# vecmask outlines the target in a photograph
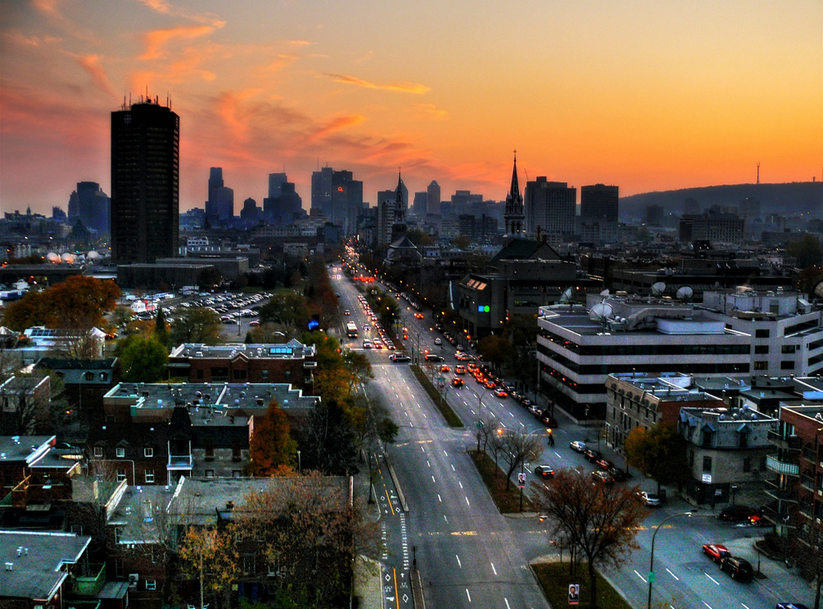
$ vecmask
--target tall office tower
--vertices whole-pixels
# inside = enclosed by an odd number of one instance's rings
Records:
[[[94,230],[99,234],[106,234],[110,232],[110,216],[111,200],[100,188],[98,183],[94,182],[83,181],[77,183],[77,190],[71,193],[69,203],[70,221],[73,225],[78,219],[87,228]]]
[[[539,232],[548,237],[551,244],[561,244],[565,238],[573,233],[576,210],[576,188],[569,188],[565,182],[549,182],[545,176],[538,176],[536,180],[527,182],[525,193],[526,232],[535,235]]]
[[[168,107],[159,105],[156,98],[124,106],[111,114],[111,233],[112,257],[115,264],[148,263],[164,257],[174,257],[177,251],[179,228],[179,116]]]
[[[426,214],[439,215],[441,214],[441,189],[437,182],[433,180],[427,188]]]
[[[223,185],[222,168],[216,167],[211,167],[208,185],[208,193],[209,197],[205,206],[207,219],[212,223],[220,223],[228,221],[232,219],[234,215],[234,190]]]
[[[414,193],[413,203],[410,214],[416,217],[421,218],[426,215],[427,199],[427,192],[423,191]]]
[[[286,173],[271,173],[268,177],[268,198],[275,198],[280,197],[282,185],[288,181]]]
[[[354,180],[352,172],[348,171],[334,171],[332,175],[331,190],[332,195],[331,206],[331,213],[329,217],[334,224],[341,227],[345,236],[354,234],[357,229],[357,218],[363,208],[363,181]]]
[[[321,210],[323,214],[330,218],[332,214],[332,183],[334,171],[329,167],[325,167],[320,170],[312,173],[311,186],[311,210]]]
[[[516,164],[516,154],[514,160],[512,177],[510,186],[510,190],[506,198],[504,217],[506,235],[518,237],[523,235],[524,231],[524,209],[523,198],[520,192]]]
[[[604,220],[607,222],[618,222],[619,197],[619,186],[608,186],[601,184],[581,186],[581,219],[590,220]]]

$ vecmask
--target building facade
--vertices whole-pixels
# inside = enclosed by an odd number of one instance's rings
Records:
[[[551,245],[558,245],[566,241],[573,232],[576,213],[576,189],[568,187],[567,183],[561,182],[549,182],[545,176],[539,176],[536,180],[527,182],[525,193],[525,231],[531,235],[544,234]]]

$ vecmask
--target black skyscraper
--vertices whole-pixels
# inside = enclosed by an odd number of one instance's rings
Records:
[[[179,205],[179,116],[156,101],[149,100],[127,106],[111,114],[111,222],[112,256],[115,263],[122,264],[154,262],[157,258],[172,257],[176,254],[178,241]]]

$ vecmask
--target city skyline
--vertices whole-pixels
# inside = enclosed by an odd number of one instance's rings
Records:
[[[235,189],[235,202],[266,197],[268,174],[285,171],[309,207],[311,174],[318,166],[351,171],[368,194],[394,187],[399,167],[410,192],[422,191],[436,179],[445,201],[458,189],[481,193],[487,199],[504,201],[510,183],[512,149],[517,149],[521,183],[543,176],[576,188],[597,183],[618,185],[622,195],[695,186],[755,182],[758,162],[762,183],[821,179],[823,114],[820,2],[626,2],[483,4],[456,1],[404,5],[364,2],[349,6],[320,2],[248,2],[229,8],[223,3],[155,0],[109,3],[34,0],[0,6],[0,208],[50,214],[52,206],[65,207],[78,181],[95,181],[109,193],[109,119],[111,112],[146,95],[172,100],[172,110],[181,117],[180,210],[205,206],[209,167],[222,167],[226,186]]]

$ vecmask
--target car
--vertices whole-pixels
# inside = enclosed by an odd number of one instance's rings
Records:
[[[598,451],[594,449],[588,448],[583,452],[584,457],[590,462],[594,463],[602,458],[602,454]]]
[[[485,382],[485,386],[487,389],[492,390],[496,388],[496,383],[495,385],[494,381],[489,380]]]
[[[601,482],[605,484],[611,484],[614,482],[614,478],[607,472],[600,470],[596,470],[591,472],[591,478],[597,482]]]
[[[349,309],[345,309],[344,311],[344,315],[347,316],[351,315],[351,313]]]
[[[534,469],[534,473],[545,478],[550,478],[554,477],[555,471],[548,465],[539,465]]]
[[[616,482],[621,482],[625,481],[629,478],[629,474],[625,471],[618,468],[614,468],[607,470],[612,476]]]
[[[424,360],[428,362],[441,362],[445,360],[442,356],[435,354],[427,354],[424,356]]]
[[[732,579],[743,581],[751,581],[754,572],[751,564],[746,560],[742,558],[734,556],[727,556],[720,560],[720,569],[728,573]]]
[[[372,349],[372,345],[370,341],[366,340],[364,340],[362,345],[363,349]]]
[[[443,372],[451,372],[451,369],[449,365],[445,364],[444,364],[440,367],[440,371]]]
[[[758,515],[758,510],[744,505],[732,505],[725,508],[718,514],[718,519],[729,522],[739,522],[746,521],[751,516]]]
[[[457,374],[461,375],[466,373],[466,368],[462,365],[457,365],[455,368],[455,374]]]
[[[587,450],[587,446],[585,442],[574,440],[576,441],[571,441],[569,445],[572,450],[582,453]]]
[[[601,458],[596,461],[595,464],[600,470],[608,471],[612,469],[616,469],[615,464],[611,461],[607,459]]]
[[[420,313],[415,313],[415,318],[420,319],[424,319],[424,314]]]
[[[557,419],[551,416],[544,413],[543,417],[541,418],[541,422],[549,428],[554,428],[558,427]]]
[[[653,493],[649,493],[645,491],[638,491],[637,496],[646,507],[659,507],[663,504],[660,496]]]
[[[753,515],[748,517],[748,522],[750,526],[761,527],[767,527],[772,526],[772,523],[768,520],[758,515]]]
[[[457,346],[456,344],[456,350],[459,351],[465,351],[465,349],[462,344],[458,344]]]
[[[462,378],[456,377],[455,376],[452,380],[452,385],[455,387],[461,387],[465,384]]]
[[[400,353],[395,353],[390,356],[390,358],[393,362],[398,363],[410,362],[411,358],[407,355]]]
[[[495,391],[495,395],[499,398],[504,398],[509,397],[507,393],[504,389],[500,388]]]
[[[809,609],[806,605],[798,603],[792,603],[778,603],[774,609]]]
[[[442,340],[440,337],[436,337],[434,341],[434,344],[440,346],[438,345],[442,345]]]
[[[703,552],[712,560],[717,563],[721,562],[724,557],[731,556],[730,552],[724,545],[718,544],[704,544],[702,547]]]

